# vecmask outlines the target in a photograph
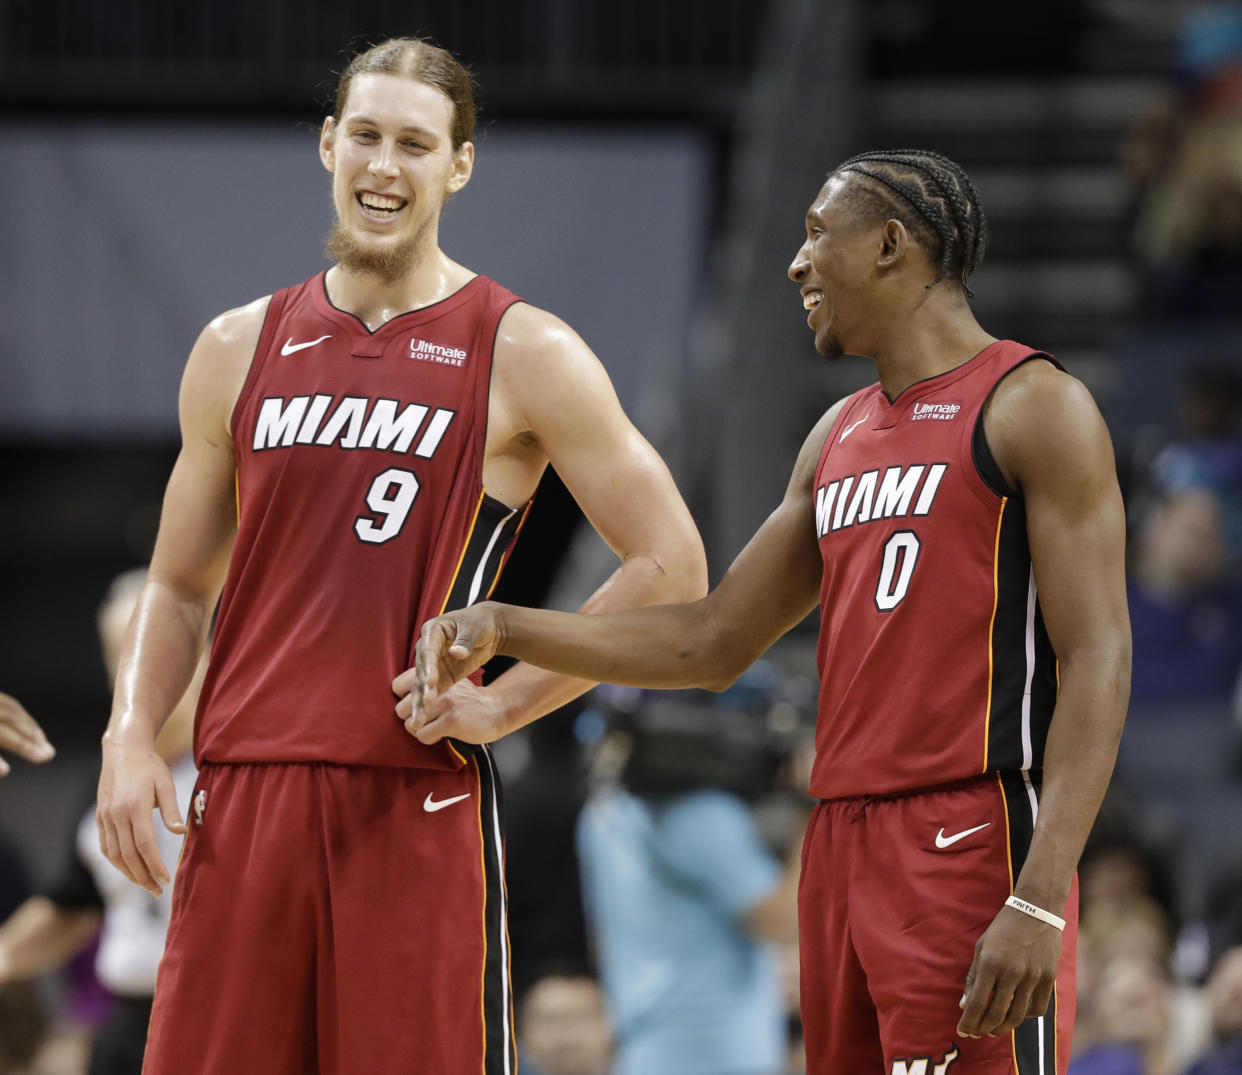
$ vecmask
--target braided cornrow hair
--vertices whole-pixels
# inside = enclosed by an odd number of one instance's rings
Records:
[[[967,174],[955,161],[930,150],[905,149],[861,153],[840,164],[829,177],[854,171],[872,181],[852,192],[867,223],[886,218],[900,219],[930,252],[934,264],[938,258],[938,273],[928,289],[948,276],[959,282],[967,296],[974,297],[966,280],[982,261],[987,241],[987,224],[976,189]]]

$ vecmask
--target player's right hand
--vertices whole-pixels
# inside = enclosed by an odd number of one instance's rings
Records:
[[[427,621],[423,626],[416,651],[414,665],[393,680],[392,689],[400,698],[396,708],[398,716],[412,734],[436,715],[434,702],[453,685],[480,667],[499,651],[504,636],[502,606],[494,602],[483,602]]]
[[[32,762],[39,763],[48,761],[55,755],[55,751],[34,719],[16,699],[0,692],[0,748],[11,751]],[[0,756],[0,776],[6,775],[10,770],[9,764]]]
[[[103,739],[103,761],[96,806],[100,845],[105,857],[130,880],[158,897],[171,877],[161,857],[155,837],[153,810],[159,809],[164,826],[174,834],[185,834],[186,826],[177,805],[175,788],[169,768],[149,742],[138,745],[119,738],[110,738],[110,734]]]

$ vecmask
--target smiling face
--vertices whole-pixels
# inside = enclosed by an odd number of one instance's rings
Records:
[[[438,246],[438,221],[446,198],[467,184],[473,165],[473,144],[467,141],[454,150],[452,142],[453,103],[440,89],[407,76],[364,72],[353,78],[339,118],[326,118],[321,134],[320,158],[333,177],[332,192],[336,219],[327,246],[329,256],[348,271],[372,274],[388,284],[397,281]]]
[[[808,313],[807,323],[815,335],[815,346],[821,354],[834,359],[846,353],[870,354],[870,326],[874,321],[877,299],[874,286],[878,260],[883,254],[883,228],[860,226],[843,193],[850,177],[834,176],[824,185],[806,214],[806,239],[788,269],[789,278],[798,284]]]

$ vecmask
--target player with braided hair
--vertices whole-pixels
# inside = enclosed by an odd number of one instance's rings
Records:
[[[430,742],[462,729],[436,716],[438,695],[497,651],[576,676],[646,687],[724,687],[818,604],[820,696],[811,792],[818,800],[804,842],[799,898],[802,1010],[810,1075],[1060,1075],[1068,1063],[1074,1006],[1075,868],[1113,768],[1129,690],[1130,643],[1124,580],[1124,517],[1108,433],[1088,392],[1044,353],[987,334],[970,309],[965,281],[983,257],[987,228],[975,189],[960,167],[936,153],[902,150],[861,154],[833,170],[806,214],[806,238],[790,267],[821,354],[869,356],[880,380],[830,407],[804,444],[783,500],[711,593],[700,602],[582,617],[485,603],[427,622],[414,669],[397,678],[398,713],[419,739]]]
[[[938,272],[928,289],[950,274],[959,282],[968,297],[974,297],[965,280],[981,263],[987,242],[987,225],[977,193],[970,178],[960,166],[941,154],[924,150],[865,152],[842,163],[833,174],[857,172],[888,190],[859,185],[852,192],[860,207],[860,219],[873,223],[880,218],[897,217],[920,236],[929,250],[939,249]],[[870,204],[870,211],[862,210],[863,204]]]

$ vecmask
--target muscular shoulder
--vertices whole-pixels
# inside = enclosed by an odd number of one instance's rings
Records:
[[[622,418],[610,378],[598,358],[574,330],[554,314],[520,302],[507,309],[498,328],[492,380],[493,413],[505,412],[516,428],[532,430],[541,439],[562,424],[585,420],[606,425]]]
[[[547,311],[522,301],[511,306],[502,317],[497,334],[496,362],[501,372],[520,371],[524,374],[536,370],[549,372],[558,365],[595,357],[580,336],[563,320]]]
[[[183,420],[202,427],[210,433],[228,432],[233,408],[239,395],[260,337],[270,301],[270,295],[218,315],[204,327],[189,357],[182,383],[180,404]]]
[[[1111,446],[1103,419],[1090,393],[1082,382],[1046,361],[1038,359],[1024,363],[1004,377],[995,390],[985,413],[985,432],[995,460],[1010,484],[1021,488],[1042,471],[1064,467],[1075,468],[1100,461],[1103,452],[1111,465]]]
[[[211,349],[226,352],[241,349],[251,354],[257,345],[272,295],[266,295],[247,304],[221,313],[207,324],[200,335],[199,344]]]

